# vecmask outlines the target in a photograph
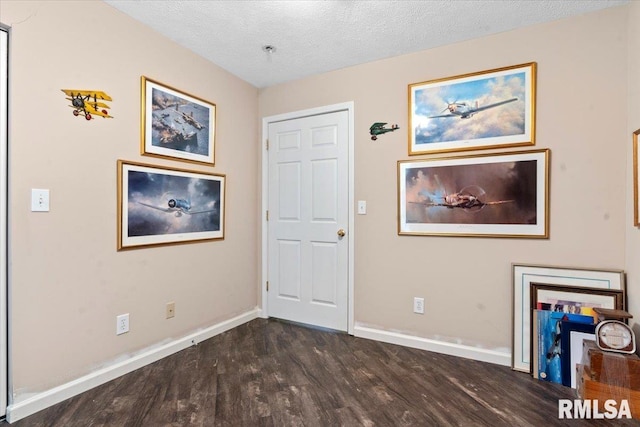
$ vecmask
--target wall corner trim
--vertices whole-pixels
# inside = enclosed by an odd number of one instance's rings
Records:
[[[419,349],[460,357],[506,366],[511,366],[511,355],[507,353],[441,341],[377,329],[356,325],[354,329],[354,336],[367,339]]]
[[[10,423],[20,420],[41,410],[126,374],[191,346],[255,319],[259,317],[261,310],[256,308],[227,320],[197,331],[188,335],[157,347],[139,353],[126,360],[112,364],[79,378],[46,391],[39,393],[19,402],[10,404],[7,408],[6,420]]]

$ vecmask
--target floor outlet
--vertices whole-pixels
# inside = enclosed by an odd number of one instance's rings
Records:
[[[413,312],[419,314],[424,314],[424,298],[416,297],[414,297]]]
[[[168,302],[166,306],[166,317],[167,319],[172,318],[175,316],[175,302]]]
[[[118,335],[123,334],[129,332],[129,313],[125,314],[124,314],[117,316],[117,320],[116,333]]]

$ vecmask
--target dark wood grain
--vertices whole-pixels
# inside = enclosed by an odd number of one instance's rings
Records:
[[[617,420],[558,420],[558,398],[575,399],[575,391],[569,388],[540,381],[506,367],[357,338],[347,335],[274,320],[257,319],[192,347],[16,422],[15,426],[356,426],[470,426],[639,425],[635,421]]]

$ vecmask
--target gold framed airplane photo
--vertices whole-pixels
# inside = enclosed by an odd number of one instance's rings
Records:
[[[142,94],[142,119],[141,154],[207,164],[214,165],[215,159],[216,105],[142,76],[141,80]]]
[[[428,81],[409,85],[409,155],[510,147],[535,144],[536,62]]]

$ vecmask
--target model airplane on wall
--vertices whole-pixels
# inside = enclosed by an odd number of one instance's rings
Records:
[[[100,116],[104,118],[114,118],[108,114],[108,108],[110,108],[107,104],[100,101],[112,101],[112,98],[104,92],[100,91],[77,90],[71,89],[61,89],[67,95],[66,99],[72,101],[70,106],[73,110],[73,115],[76,116],[83,115],[86,120],[91,120],[95,116]]]
[[[516,101],[519,98],[515,97],[510,99],[487,105],[480,107],[476,100],[475,106],[469,104],[465,102],[456,102],[448,103],[446,107],[441,112],[448,110],[449,114],[430,116],[427,118],[440,118],[459,117],[462,119],[466,119],[470,118],[475,114],[482,111]]]
[[[148,204],[141,202],[137,202],[144,206],[164,212],[170,213],[174,213],[176,217],[180,217],[184,214],[185,215],[190,215],[206,213],[214,213],[218,210],[214,208],[214,209],[199,211],[191,211],[191,205],[189,201],[184,199],[178,199],[170,198],[167,204],[168,208],[161,207]]]
[[[389,128],[385,128],[384,126],[388,123],[384,122],[375,122],[370,128],[371,139],[375,141],[376,140],[378,135],[384,134],[388,132],[392,132],[400,128],[399,127],[396,123]]]

